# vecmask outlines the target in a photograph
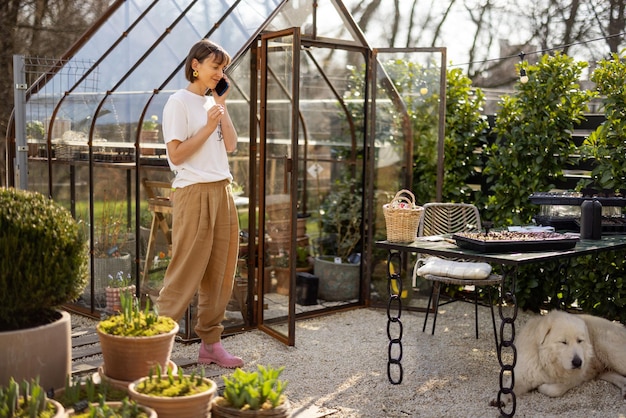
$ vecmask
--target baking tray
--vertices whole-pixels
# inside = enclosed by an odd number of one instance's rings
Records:
[[[536,192],[529,195],[530,203],[544,205],[566,205],[579,206],[586,200],[598,200],[603,206],[618,207],[622,207],[626,206],[626,198],[619,196],[584,195],[581,193],[572,192],[568,193]]]
[[[471,238],[457,234],[453,234],[453,238],[459,247],[485,253],[502,253],[521,252],[544,251],[567,250],[575,247],[580,238],[572,237],[557,233],[553,233],[549,238],[516,240],[512,239],[508,240],[484,240]]]

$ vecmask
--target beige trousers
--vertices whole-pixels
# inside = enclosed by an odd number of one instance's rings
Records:
[[[239,226],[237,213],[229,180],[224,180],[219,182],[197,184],[173,190],[172,258],[166,272],[163,285],[156,304],[160,315],[168,316],[179,321],[195,294],[198,293],[197,323],[194,329],[197,335],[206,343],[219,342],[223,331],[222,323],[226,307],[231,296],[238,255]]]

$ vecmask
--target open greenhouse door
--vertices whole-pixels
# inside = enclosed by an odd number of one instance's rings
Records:
[[[297,177],[295,170],[297,160],[299,91],[300,34],[299,27],[263,35],[261,39],[260,73],[261,77],[260,108],[260,135],[259,194],[260,206],[259,223],[259,243],[258,262],[261,279],[258,291],[257,310],[259,314],[259,328],[288,345],[295,345],[295,307],[296,241],[291,238],[296,236]]]

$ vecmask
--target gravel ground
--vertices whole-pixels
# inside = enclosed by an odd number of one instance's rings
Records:
[[[285,367],[282,378],[288,381],[286,393],[294,409],[294,417],[492,417],[498,416],[498,409],[490,406],[489,401],[497,395],[499,368],[490,322],[489,312],[485,307],[479,310],[479,340],[474,337],[473,306],[460,302],[441,306],[435,336],[421,332],[424,313],[403,311],[401,318],[403,325],[402,351],[403,381],[398,385],[390,384],[387,377],[387,313],[380,309],[359,309],[296,322],[296,346],[288,347],[262,332],[255,330],[224,338],[224,346],[233,353],[243,357],[246,369],[253,370],[257,364]],[[622,400],[616,387],[604,381],[594,381],[577,388],[556,399],[534,392],[518,398],[515,417],[626,417],[626,400]],[[171,358],[196,358],[199,344],[177,343]],[[207,365],[207,374],[219,375],[228,374],[229,370]],[[518,313],[517,325],[521,325],[530,314]]]

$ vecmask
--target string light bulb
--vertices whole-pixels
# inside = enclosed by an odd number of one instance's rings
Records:
[[[520,82],[524,84],[525,84],[529,81],[529,77],[528,77],[525,69],[523,68],[521,68],[520,71]]]
[[[520,61],[520,67],[521,65],[520,72],[520,82],[524,84],[526,84],[529,80],[525,68],[523,68],[524,60],[525,55],[523,51],[519,53]]]
[[[427,86],[425,82],[422,82],[420,86],[420,90],[419,91],[421,95],[425,95],[428,94],[429,91]]]

